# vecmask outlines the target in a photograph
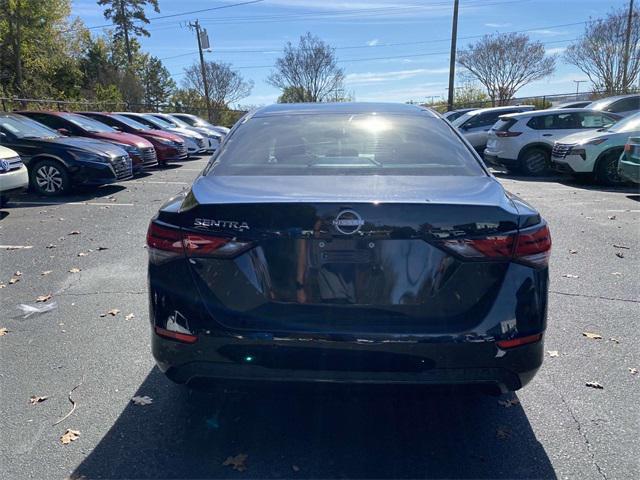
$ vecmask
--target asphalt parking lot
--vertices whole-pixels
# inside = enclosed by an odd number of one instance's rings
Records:
[[[188,185],[206,163],[204,157],[118,184],[53,200],[30,195],[16,196],[0,214],[0,327],[8,330],[0,339],[0,423],[3,478],[284,478],[551,478],[616,479],[636,478],[640,469],[640,417],[637,411],[640,399],[640,192],[634,188],[604,189],[554,178],[535,180],[498,176],[508,189],[535,205],[550,223],[554,244],[545,363],[535,380],[521,391],[500,397],[446,390],[434,392],[416,388],[355,390],[339,388],[232,390],[200,395],[169,382],[155,367],[150,352],[147,306],[145,232],[150,218],[165,199]],[[23,319],[16,307],[50,293],[57,309]],[[222,462],[239,454],[247,454],[244,472]],[[65,445],[59,440],[68,428],[80,432],[77,440]],[[153,398],[151,405],[137,406],[131,400],[135,395]],[[31,405],[30,396],[47,396],[47,400]],[[601,339],[584,337],[583,332],[596,333]],[[55,426],[72,408],[70,390],[75,411]],[[604,388],[588,387],[590,381]]]

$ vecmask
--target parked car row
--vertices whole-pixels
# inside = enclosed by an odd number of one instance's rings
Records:
[[[603,184],[612,185],[634,178],[619,173],[620,159],[626,142],[632,137],[640,135],[640,93],[606,98],[586,104],[582,102],[572,102],[550,109],[534,111],[534,107],[526,105],[498,107],[471,110],[466,109],[452,121],[470,143],[483,157],[485,162],[517,173],[534,176],[548,173],[551,169],[577,176],[589,176]],[[453,111],[446,117],[450,120],[458,111]]]
[[[195,116],[189,116],[196,127],[169,114],[131,113],[35,111],[20,111],[12,113],[0,113],[0,203],[4,203],[8,196],[29,186],[37,193],[45,195],[58,195],[66,193],[74,186],[102,185],[128,179],[148,168],[186,159],[190,155],[212,153],[218,148],[226,133],[224,127],[216,127]]]

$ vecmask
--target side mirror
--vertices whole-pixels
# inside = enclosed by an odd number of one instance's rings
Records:
[[[70,136],[70,131],[65,128],[59,128],[57,129],[58,133],[59,133],[64,136]]]
[[[119,132],[122,132],[122,129],[118,126],[112,126],[113,129]]]

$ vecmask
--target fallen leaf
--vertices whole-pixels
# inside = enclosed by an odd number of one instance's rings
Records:
[[[74,267],[69,270],[70,273],[78,273],[82,270],[80,268]]]
[[[49,274],[53,272],[50,270],[45,271],[41,272],[41,275],[44,276],[48,275]]]
[[[610,337],[609,340],[610,341],[615,343],[618,344],[620,343],[620,340],[616,338],[612,337]]]
[[[125,320],[130,320],[136,317],[135,316],[133,313],[131,313],[125,316]]]
[[[224,466],[232,466],[233,469],[242,472],[247,469],[246,462],[248,455],[241,453],[235,456],[230,456],[221,464]]]
[[[18,276],[22,276],[22,272],[21,271],[17,271],[13,274],[18,277]]]
[[[574,249],[570,249],[569,252],[571,254],[577,254],[578,252],[578,251]]]
[[[634,368],[628,367],[628,371],[633,375],[636,375],[638,373],[638,369],[636,368]]]
[[[511,437],[511,431],[505,426],[501,426],[496,430],[496,434],[497,438],[502,439],[506,439]]]
[[[620,272],[611,272],[611,275],[618,276],[622,276],[622,273]]]
[[[590,216],[586,216],[585,219],[592,219],[595,217]]]
[[[76,255],[79,257],[89,256],[88,255],[88,253],[84,252],[81,252]]]
[[[615,256],[616,255],[619,258],[624,258],[624,254],[621,252],[616,252]]]
[[[97,251],[101,251],[109,249],[107,248],[109,247],[105,247],[99,246],[98,248],[97,246]]]
[[[74,441],[80,436],[80,432],[76,430],[67,429],[64,434],[60,437],[61,443],[65,444],[65,445],[70,443],[70,442]]]
[[[2,288],[6,288],[6,284],[0,282],[0,289]]]
[[[547,352],[550,357],[559,357],[559,352],[557,351],[549,351]]]
[[[616,219],[616,215],[611,215],[609,216],[608,217],[609,220],[614,220]]]
[[[566,278],[579,278],[579,276],[578,275],[570,274],[563,274],[562,276]]]
[[[120,311],[121,310],[115,308],[110,310],[106,313],[112,316],[116,316]]]
[[[35,396],[35,395],[30,397],[30,403],[34,405],[39,403],[43,402],[48,399],[48,396]]]
[[[597,389],[603,389],[604,387],[600,384],[597,382],[587,382],[584,384],[588,387],[589,387]]]
[[[46,302],[52,298],[52,294],[50,292],[49,294],[43,295],[41,295],[36,298],[36,302]]]
[[[614,244],[613,243],[613,247],[616,248],[621,249],[625,249],[629,250],[630,248],[630,247],[622,245]]]
[[[80,233],[80,231],[75,230],[68,233],[70,234],[67,235],[79,235]]]
[[[9,334],[9,330],[7,328],[3,327],[1,328],[0,329],[0,337],[3,336],[7,335],[8,332]]]
[[[49,244],[49,245],[45,247],[45,248],[49,249],[56,248],[56,245],[54,244]]]
[[[501,400],[498,401],[498,404],[506,408],[510,408],[515,405],[517,405],[520,403],[518,398],[511,398],[513,399],[508,399],[503,401]]]
[[[16,277],[12,277],[9,281],[8,283],[10,284],[14,284],[18,282],[19,280],[20,282],[20,278]]]
[[[300,467],[299,467],[296,465],[292,465],[292,469],[294,472],[298,472],[300,471]]]
[[[602,339],[602,337],[600,334],[591,332],[582,332],[582,335],[590,339]]]
[[[150,405],[153,401],[152,397],[146,396],[133,396],[131,400],[135,405],[142,406]]]

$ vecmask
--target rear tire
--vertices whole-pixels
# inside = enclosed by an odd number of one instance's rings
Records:
[[[48,196],[55,196],[67,193],[71,187],[71,180],[66,167],[56,160],[45,159],[37,162],[31,170],[29,176],[32,189],[37,193]]]
[[[600,158],[597,164],[594,172],[597,183],[607,186],[612,186],[624,184],[625,182],[618,173],[618,165],[619,157],[621,152],[613,151]]]
[[[526,150],[520,157],[520,166],[519,170],[525,175],[530,176],[540,176],[548,174],[550,169],[550,157],[549,152],[541,148],[534,147]]]

